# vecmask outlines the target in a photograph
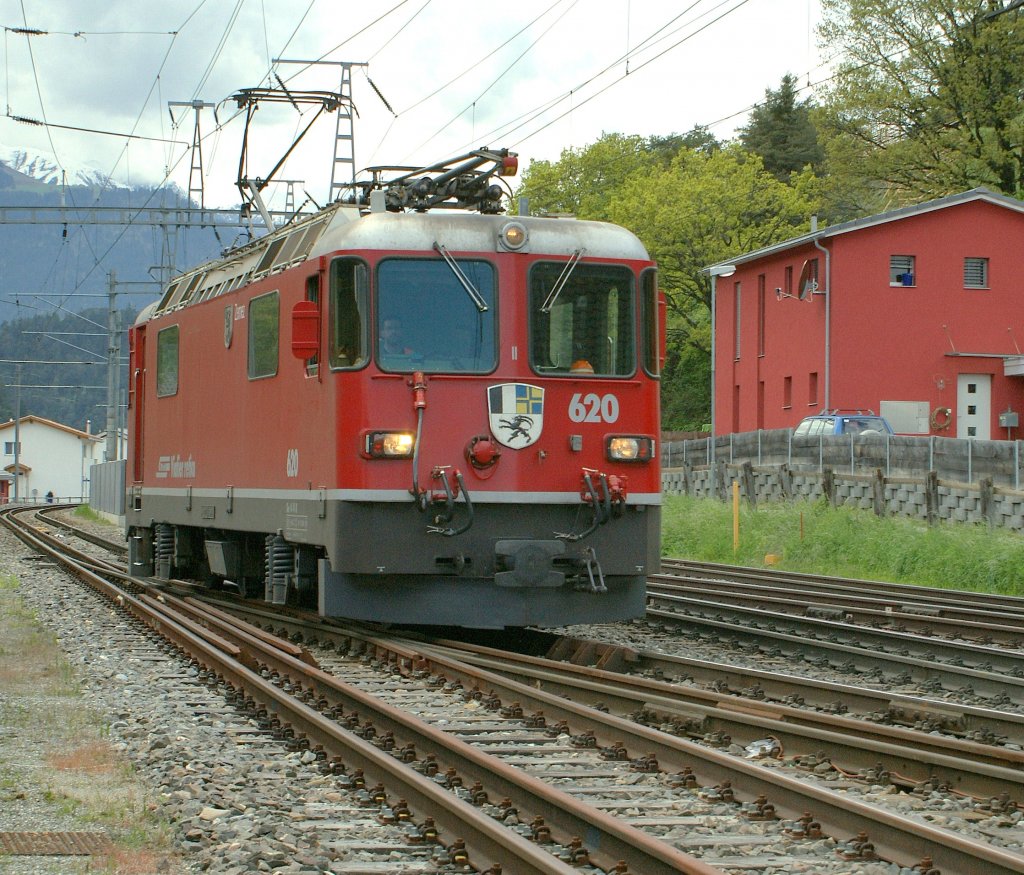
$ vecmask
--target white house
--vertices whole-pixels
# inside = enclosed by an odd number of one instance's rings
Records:
[[[13,499],[17,493],[19,500],[45,502],[50,494],[57,500],[87,500],[89,495],[89,474],[91,466],[102,458],[103,446],[98,436],[43,418],[29,415],[21,418],[18,424],[18,451],[16,455],[15,437],[16,425],[14,419],[0,425],[0,473],[9,475],[9,479],[0,479],[0,501]]]

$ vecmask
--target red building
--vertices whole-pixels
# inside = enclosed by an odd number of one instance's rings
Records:
[[[712,374],[712,423],[715,434],[796,426],[804,416],[827,409],[871,409],[886,416],[898,433],[984,439],[1019,438],[1017,418],[1024,406],[1024,202],[983,189],[975,190],[833,226],[711,266],[713,351]]]

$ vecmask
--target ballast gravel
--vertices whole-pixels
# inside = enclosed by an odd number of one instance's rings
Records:
[[[136,781],[148,788],[158,816],[171,824],[175,856],[163,856],[152,871],[165,875],[192,871],[241,875],[251,873],[431,873],[451,870],[433,860],[431,848],[412,848],[400,828],[377,823],[377,810],[360,809],[351,793],[338,789],[336,777],[321,775],[310,752],[290,752],[225,703],[222,690],[201,684],[196,670],[174,654],[160,651],[136,623],[50,565],[29,557],[28,548],[0,529],[0,576],[18,578],[17,594],[55,634],[82,687],[82,706],[105,716],[110,744],[134,766]],[[88,829],[54,803],[38,773],[47,741],[27,725],[7,726],[0,719],[0,756],[4,773],[18,774],[18,789],[0,797],[0,831],[37,832]],[[0,854],[0,874],[9,875],[94,871],[80,858],[19,857]],[[19,709],[33,707],[31,699],[18,701]],[[41,783],[29,787],[34,775]]]

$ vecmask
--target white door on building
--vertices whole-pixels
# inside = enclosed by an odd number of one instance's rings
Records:
[[[958,379],[957,404],[957,438],[967,438],[983,440],[991,440],[991,374],[959,374]]]

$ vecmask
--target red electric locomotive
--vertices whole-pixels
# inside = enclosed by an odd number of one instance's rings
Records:
[[[498,175],[516,171],[514,154],[483,150],[385,183],[378,172],[353,203],[338,203],[259,238],[174,280],[132,327],[127,527],[131,564],[137,572],[226,584],[275,604],[315,604],[323,615],[387,622],[486,628],[613,621],[643,614],[646,574],[658,566],[660,531],[658,298],[654,265],[636,236],[608,223],[502,214]]]

